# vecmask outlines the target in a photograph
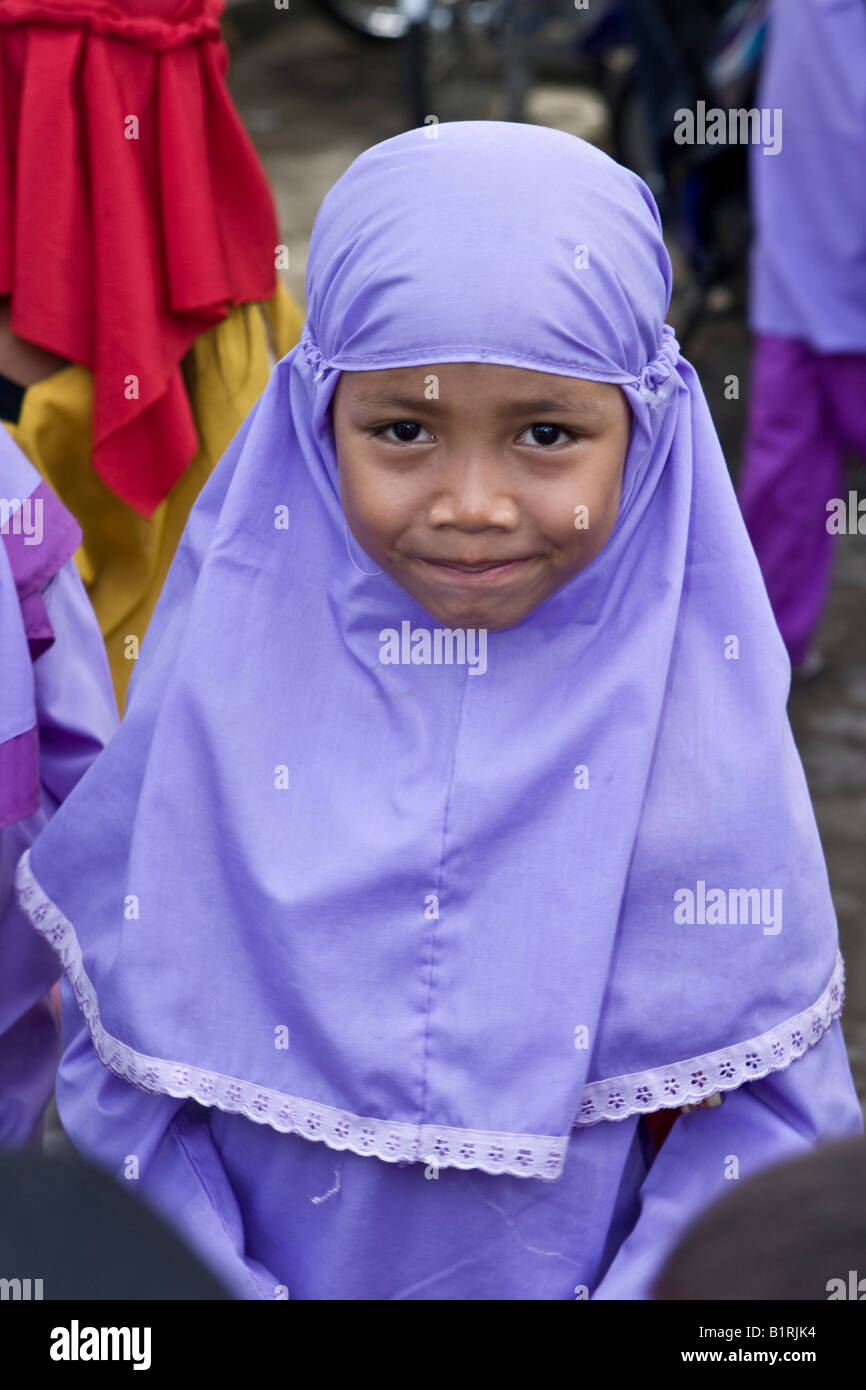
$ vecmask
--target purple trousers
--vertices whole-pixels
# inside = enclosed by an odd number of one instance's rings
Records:
[[[848,496],[844,477],[844,454],[851,449],[866,459],[866,354],[823,354],[801,341],[771,334],[756,335],[744,460],[738,486],[740,505],[761,569],[776,618],[793,666],[802,662],[826,601],[832,568],[834,536],[827,529],[829,499]]]

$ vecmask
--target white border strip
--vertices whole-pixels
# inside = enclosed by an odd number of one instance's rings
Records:
[[[731,1090],[786,1068],[818,1042],[841,1012],[844,999],[844,962],[839,948],[830,981],[816,1003],[766,1032],[740,1043],[670,1065],[590,1083],[584,1089],[575,1122],[576,1126],[592,1125],[602,1120],[619,1120],[636,1113],[649,1113],[662,1109],[697,1103],[715,1093]]]
[[[556,1180],[563,1171],[569,1138],[423,1125],[365,1117],[228,1076],[136,1052],[107,1031],[101,1023],[96,992],[86,972],[74,927],[42,890],[30,868],[28,848],[19,860],[14,879],[19,902],[35,929],[49,942],[63,963],[101,1062],[121,1079],[145,1091],[198,1102],[260,1123],[344,1150],[390,1162],[422,1162],[436,1169],[446,1167]],[[754,1039],[668,1066],[594,1082],[584,1088],[574,1128],[698,1102],[717,1092],[730,1090],[786,1067],[817,1043],[843,1009],[844,964],[838,951],[832,978],[816,1004]]]
[[[14,879],[20,905],[34,926],[59,955],[90,1031],[99,1060],[120,1078],[146,1091],[194,1100],[272,1126],[275,1130],[326,1143],[329,1147],[394,1162],[422,1162],[434,1168],[451,1167],[555,1180],[562,1174],[569,1137],[477,1131],[432,1125],[418,1125],[355,1115],[326,1105],[272,1090],[233,1077],[141,1054],[111,1035],[102,1025],[96,993],[84,968],[80,947],[73,925],[41,889],[29,866],[29,848],[20,858]]]

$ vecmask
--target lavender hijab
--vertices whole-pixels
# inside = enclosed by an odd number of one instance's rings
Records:
[[[767,52],[762,71],[759,98],[760,106],[781,111],[783,139],[779,154],[766,156],[758,145],[750,148],[750,168],[756,227],[752,264],[750,322],[755,331],[802,340],[825,353],[866,353],[866,31],[866,4],[861,0],[774,0],[770,12]]]
[[[842,968],[827,877],[807,790],[785,713],[789,669],[697,376],[664,326],[671,275],[654,203],[642,181],[578,138],[547,128],[490,121],[410,130],[363,153],[325,197],[314,228],[307,276],[308,318],[302,342],[286,357],[195,504],[142,651],[122,726],[18,869],[22,904],[61,954],[103,1063],[138,1088],[197,1100],[356,1154],[556,1179],[574,1127],[684,1103],[785,1067],[819,1039],[841,1007]],[[618,524],[598,558],[514,628],[489,634],[484,675],[464,664],[383,664],[380,632],[436,628],[432,618],[350,538],[340,504],[329,406],[340,371],[480,360],[621,384],[635,416]]]

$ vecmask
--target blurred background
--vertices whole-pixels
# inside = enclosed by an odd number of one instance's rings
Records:
[[[749,400],[752,336],[748,328],[749,252],[754,233],[745,145],[678,145],[673,136],[677,108],[754,106],[766,44],[767,5],[761,0],[591,0],[581,9],[569,0],[401,0],[295,0],[284,10],[267,0],[230,0],[223,22],[230,53],[229,89],[271,181],[290,264],[282,278],[300,306],[304,304],[304,275],[311,228],[321,199],[357,155],[373,144],[428,120],[513,119],[556,127],[592,141],[647,179],[660,205],[676,279],[669,320],[699,373],[734,480],[740,479]],[[825,666],[818,677],[793,686],[789,711],[808,779],[828,863],[848,975],[843,1025],[861,1101],[866,1099],[866,818],[866,535],[835,536],[832,585],[816,636]],[[845,449],[842,497],[863,484],[862,460]],[[864,183],[863,163],[840,171],[840,180]],[[866,226],[851,231],[866,255]],[[866,75],[866,51],[854,57]]]

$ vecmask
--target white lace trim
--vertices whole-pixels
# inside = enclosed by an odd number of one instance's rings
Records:
[[[75,928],[41,889],[30,868],[28,849],[19,860],[15,880],[19,902],[36,929],[59,954],[102,1063],[122,1079],[146,1091],[192,1100],[269,1125],[279,1132],[293,1132],[337,1149],[394,1162],[422,1162],[435,1169],[450,1167],[554,1180],[562,1174],[569,1137],[477,1131],[433,1125],[420,1125],[360,1116],[320,1103],[274,1091],[237,1078],[141,1054],[112,1036],[101,1023],[96,993],[85,970]]]
[[[591,1125],[603,1120],[618,1120],[637,1113],[650,1113],[663,1108],[675,1108],[700,1101],[715,1093],[731,1090],[785,1068],[818,1042],[841,1011],[844,998],[844,964],[838,949],[831,979],[816,1003],[764,1033],[740,1043],[670,1065],[590,1083],[584,1089],[575,1122],[577,1126]]]
[[[96,993],[86,972],[74,927],[43,891],[30,870],[28,849],[20,858],[14,879],[19,901],[33,925],[58,953],[90,1031],[99,1060],[119,1077],[145,1091],[195,1101],[326,1144],[332,1148],[393,1162],[422,1162],[436,1169],[450,1167],[554,1180],[562,1174],[569,1137],[517,1134],[391,1121],[361,1116],[221,1074],[138,1053],[111,1035],[102,1025]],[[818,1041],[842,1009],[844,969],[840,953],[831,979],[818,1003],[755,1039],[669,1066],[592,1083],[584,1088],[575,1127],[688,1104],[784,1068]]]

